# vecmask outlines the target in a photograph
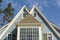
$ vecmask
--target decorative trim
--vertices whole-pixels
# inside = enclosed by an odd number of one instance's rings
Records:
[[[18,23],[17,26],[42,26],[42,24],[40,23]]]

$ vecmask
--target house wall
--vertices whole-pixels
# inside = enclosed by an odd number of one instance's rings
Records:
[[[22,13],[25,11],[20,11],[22,12],[18,15],[20,16],[16,15],[18,16],[17,19],[18,20],[15,20],[14,24],[13,22],[10,28],[9,27],[9,31],[8,29],[7,31],[4,35],[4,36],[1,40],[7,39],[7,34],[11,33],[16,27],[16,23],[20,22],[23,18],[22,17]],[[53,39],[54,40],[58,40],[48,27],[38,15],[36,16],[38,17],[35,17],[37,20],[43,24],[42,29],[42,33],[49,33],[47,32],[52,33]],[[33,15],[34,11],[31,13],[34,17],[34,13]],[[8,28],[8,27],[7,26],[7,28]]]
[[[34,17],[40,22],[43,24],[42,29],[42,34],[45,33],[52,33],[53,40],[58,40],[48,27],[43,21],[41,18],[42,17],[40,17],[36,14],[38,16]],[[33,14],[32,14],[33,16],[35,15]],[[33,13],[34,13],[34,12],[33,11]]]

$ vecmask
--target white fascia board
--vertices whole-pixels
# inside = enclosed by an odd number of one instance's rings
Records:
[[[43,15],[41,11],[39,11],[39,9],[34,5],[30,12],[30,14],[32,14],[34,10],[35,7],[36,9],[40,14],[46,21],[49,25],[55,32],[60,39],[60,35],[54,28],[53,26],[52,28],[52,26],[45,16]]]
[[[6,31],[2,31],[4,32],[0,35],[0,39],[2,39],[5,34],[9,29],[12,25],[13,24],[14,24],[17,19],[20,15],[24,8],[25,8],[28,13],[29,13],[28,9],[24,6],[22,8],[14,18],[10,23],[6,29],[4,30]]]
[[[53,25],[59,30],[60,30],[60,27],[59,27],[56,25],[52,23],[50,24]]]
[[[0,31],[4,29],[2,28],[4,28],[9,25],[9,23],[5,25],[0,28]]]
[[[34,9],[36,6],[34,5],[31,10],[30,13],[31,15],[33,13]]]

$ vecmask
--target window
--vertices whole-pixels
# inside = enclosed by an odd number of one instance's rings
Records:
[[[37,28],[20,28],[20,40],[39,40],[39,29]]]
[[[34,14],[34,17],[36,17],[36,11]]]
[[[23,13],[23,17],[25,17],[29,14],[26,12],[25,12]]]
[[[48,40],[52,40],[52,36],[49,32],[48,36]]]
[[[43,34],[43,40],[52,40],[52,34],[50,33],[47,33]]]
[[[47,34],[43,34],[43,40],[47,40]]]
[[[12,34],[8,34],[8,40],[12,40]]]
[[[8,40],[16,40],[17,37],[16,34],[8,34]]]
[[[34,17],[36,17],[37,12],[34,12]]]

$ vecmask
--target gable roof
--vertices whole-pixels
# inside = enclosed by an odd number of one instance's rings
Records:
[[[28,13],[29,13],[29,12],[25,6],[18,12],[18,13],[14,18],[9,24],[6,28],[5,31],[4,30],[0,36],[0,40],[2,40],[2,39],[11,26],[12,26],[20,15],[21,13],[22,10],[23,12],[24,7]],[[60,34],[59,34],[57,30],[56,32],[56,30],[52,25],[46,18],[39,10],[35,5],[30,12],[30,15],[34,9],[35,7],[36,9],[39,13],[37,14],[40,16],[45,20],[43,21],[47,21],[46,22],[54,32],[60,39]],[[25,18],[25,20],[26,20],[26,19]],[[32,22],[32,21],[31,20],[31,22]],[[35,22],[36,22],[36,21],[35,20]]]
[[[57,30],[60,35],[60,28],[54,24],[51,23],[51,24],[56,30],[56,32]]]
[[[41,17],[44,21],[53,31],[60,40],[60,34],[59,34],[57,30],[56,32],[56,30],[47,19],[43,14],[40,10],[39,12],[39,9],[34,5],[30,12],[31,15],[34,9],[35,9],[40,13],[37,13],[39,17]]]
[[[29,14],[25,17],[23,17],[25,18],[20,21],[22,22],[17,23],[17,25],[22,26],[41,26],[41,23],[37,20],[30,14]]]

